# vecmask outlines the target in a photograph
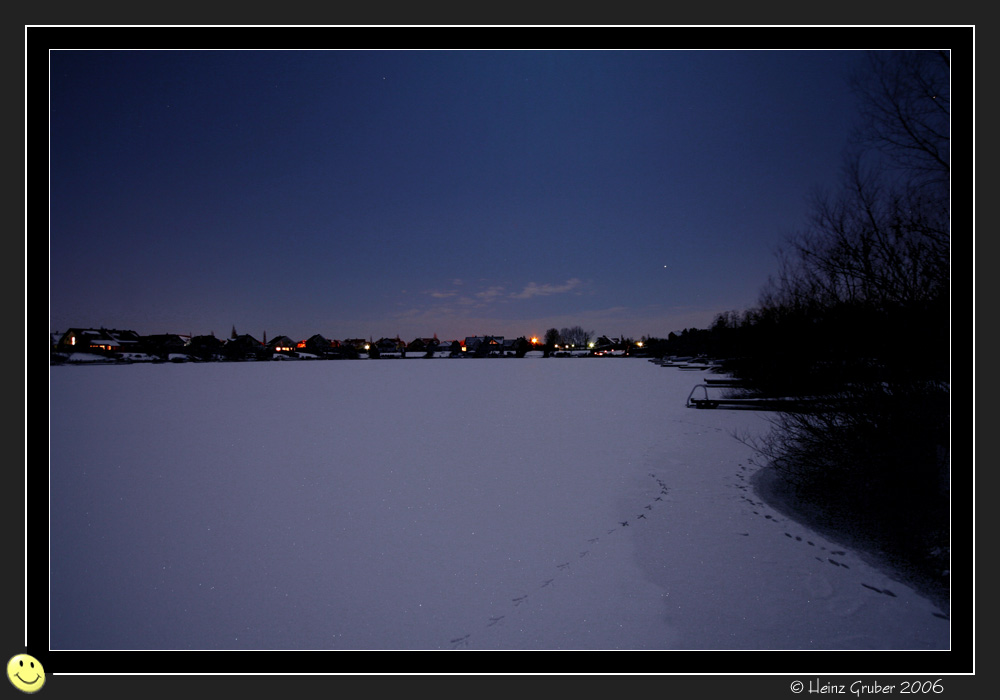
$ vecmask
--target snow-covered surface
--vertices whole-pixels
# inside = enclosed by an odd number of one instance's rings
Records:
[[[83,352],[73,352],[67,356],[66,361],[75,364],[109,364],[117,362],[116,359],[103,355],[95,353]]]
[[[142,352],[124,352],[119,354],[123,359],[132,362],[152,362],[157,360],[158,358]]]
[[[51,368],[51,649],[948,649],[950,623],[933,604],[850,550],[779,514],[754,494],[752,452],[732,435],[766,430],[765,412],[685,409],[685,397],[702,375],[631,359],[531,359],[139,364],[85,370],[64,365]]]

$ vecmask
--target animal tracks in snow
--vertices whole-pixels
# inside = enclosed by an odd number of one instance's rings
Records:
[[[587,544],[594,548],[601,540],[623,528],[633,526],[631,521],[648,520],[647,515],[651,515],[664,501],[664,496],[670,493],[670,489],[663,480],[657,477],[655,473],[648,473],[649,477],[655,480],[658,488],[657,495],[648,503],[643,505],[636,514],[628,518],[616,521],[616,526],[606,530],[604,535],[591,537],[585,540]],[[536,590],[547,589],[555,589],[558,577],[571,571],[571,561],[565,561],[555,565],[553,575],[540,581]],[[449,644],[453,650],[469,648],[470,643],[473,633],[469,633],[450,639]],[[489,616],[484,623],[484,628],[502,625],[508,617],[504,614]],[[510,599],[511,607],[517,608],[528,602],[529,594],[525,593]],[[577,559],[584,559],[591,553],[591,549],[578,549]]]
[[[835,557],[843,557],[847,555],[846,551],[838,549],[829,549],[797,534],[787,531],[783,531],[784,536],[795,541],[817,549],[821,553],[813,556],[819,562],[839,568],[850,569],[850,565]],[[750,505],[752,514],[756,515],[776,524],[784,522],[769,514],[761,512],[766,508],[764,503],[753,499],[746,495],[740,497]],[[861,586],[876,593],[894,598],[898,597],[893,591],[887,588],[882,588],[862,582]],[[948,616],[939,612],[933,612],[933,616],[947,620]],[[750,537],[750,532],[738,532],[738,536]],[[742,481],[744,476],[738,472],[736,477]],[[742,486],[738,486],[742,490],[747,490]],[[745,470],[747,468],[741,465],[741,469]]]
[[[471,634],[467,634],[460,637],[450,640],[450,644],[452,645],[452,649],[456,649],[466,647],[468,647],[468,640]]]
[[[892,597],[896,597],[895,593],[888,589],[882,589],[865,583],[861,583],[862,586],[878,593],[888,595]]]
[[[828,556],[814,555],[815,560],[824,564],[829,564],[837,568],[850,569],[850,565],[840,558],[846,556],[847,552],[843,550],[831,550],[821,545],[818,545],[812,541],[786,531],[784,535],[789,538],[820,550]],[[893,598],[898,598],[897,594],[890,589],[869,584],[861,581],[861,586],[875,593]],[[936,617],[947,620],[948,616],[940,612],[935,611],[931,613]]]

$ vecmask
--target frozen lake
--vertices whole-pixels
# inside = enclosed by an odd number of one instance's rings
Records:
[[[753,454],[733,434],[766,430],[766,412],[685,409],[685,398],[704,374],[657,366],[642,359],[525,358],[233,363],[60,367],[51,368],[51,649],[947,649],[950,623],[931,603],[845,548],[780,515],[759,500],[749,485]]]

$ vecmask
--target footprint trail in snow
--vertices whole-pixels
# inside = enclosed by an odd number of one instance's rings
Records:
[[[662,479],[656,477],[655,473],[648,473],[649,477],[655,480],[658,487],[657,495],[648,503],[642,506],[631,520],[647,520],[647,514],[652,515],[653,511],[660,504],[664,503],[663,496],[669,494],[670,489]],[[560,574],[571,570],[571,561],[566,561],[555,565],[553,575],[543,579],[537,584],[537,590],[550,588],[554,589]],[[604,535],[591,537],[584,541],[592,547],[607,540],[607,536],[622,528],[631,526],[629,518],[617,521],[617,526],[606,530]],[[452,649],[460,649],[469,648],[473,633],[469,632],[451,639],[449,643]],[[489,616],[484,622],[484,629],[504,624],[507,618],[506,614]],[[510,599],[512,611],[528,601],[529,593],[523,593]],[[580,549],[576,558],[583,559],[590,553],[591,549]]]

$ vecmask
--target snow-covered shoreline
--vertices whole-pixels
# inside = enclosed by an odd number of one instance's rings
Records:
[[[814,512],[809,504],[802,502],[791,487],[772,468],[764,467],[756,470],[751,480],[754,491],[768,506],[787,518],[855,552],[857,556],[895,582],[908,586],[933,603],[942,615],[950,615],[950,593],[942,579],[947,578],[946,571],[941,571],[942,577],[932,581],[928,572],[914,571],[889,552],[884,551],[853,524],[848,522],[835,522]]]

